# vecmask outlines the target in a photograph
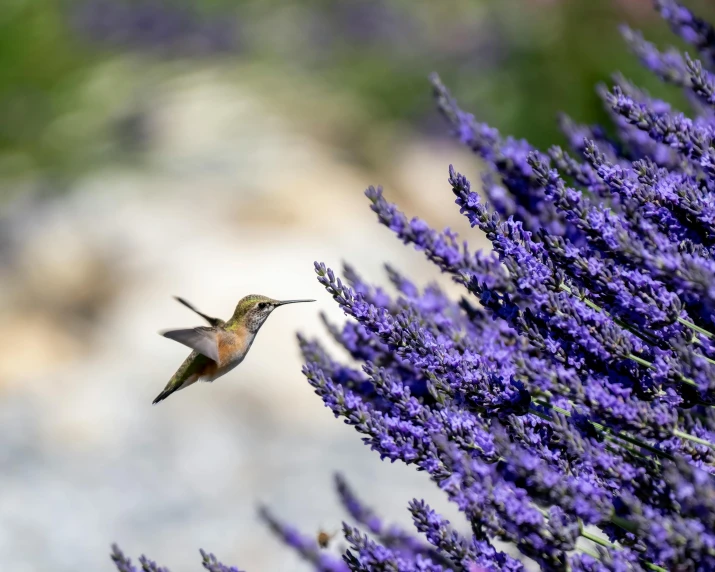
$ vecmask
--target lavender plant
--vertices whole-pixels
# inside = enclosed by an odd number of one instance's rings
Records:
[[[492,253],[472,252],[451,230],[437,231],[418,218],[409,219],[374,186],[365,192],[380,223],[417,249],[465,290],[461,300],[452,300],[435,284],[421,289],[395,269],[386,268],[395,296],[367,283],[349,266],[343,268],[344,281],[322,262],[314,265],[319,281],[350,318],[342,327],[325,321],[329,332],[362,367],[348,366],[331,356],[318,341],[298,337],[305,360],[304,374],[326,406],[364,436],[364,441],[384,459],[400,460],[426,472],[469,521],[470,533],[460,532],[422,501],[415,498],[408,507],[419,535],[389,526],[358,500],[341,477],[337,481],[338,494],[357,526],[344,523],[343,534],[349,547],[339,560],[265,510],[260,513],[272,529],[320,571],[524,570],[523,562],[495,548],[494,539],[507,541],[546,570],[618,571],[627,570],[715,570],[715,204],[715,29],[673,0],[657,0],[655,5],[677,34],[694,47],[694,55],[662,52],[628,29],[625,35],[645,64],[662,78],[684,90],[693,103],[692,119],[620,78],[598,90],[614,120],[614,133],[561,118],[572,149],[553,147],[544,152],[507,137],[461,110],[436,75],[432,80],[438,104],[460,141],[482,158],[487,167],[481,184],[487,203],[452,166],[447,179],[461,213],[492,242]],[[121,571],[134,570],[116,549],[113,557]],[[204,555],[204,565],[211,570],[224,568]],[[142,561],[143,570],[158,570],[152,562]]]

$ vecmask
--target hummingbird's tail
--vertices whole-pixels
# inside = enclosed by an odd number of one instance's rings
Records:
[[[165,399],[175,392],[188,386],[195,382],[199,378],[199,374],[196,370],[204,361],[209,362],[211,361],[207,358],[192,352],[182,364],[166,385],[161,393],[154,399],[153,404],[156,404]]]

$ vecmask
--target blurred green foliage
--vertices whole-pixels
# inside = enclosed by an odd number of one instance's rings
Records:
[[[75,108],[88,71],[95,62],[90,52],[75,43],[65,21],[62,6],[51,0],[7,0],[0,11],[0,172],[7,176],[20,174],[29,169],[44,170],[62,170],[80,150],[74,147],[72,139],[61,141],[48,135],[48,130],[55,120]]]
[[[501,130],[543,147],[561,140],[555,119],[560,110],[581,122],[608,122],[594,87],[619,71],[654,93],[684,104],[678,91],[665,87],[642,68],[620,37],[618,25],[626,21],[660,46],[681,45],[651,8],[649,0],[381,0],[308,0],[298,3],[275,0],[210,0],[192,3],[153,0],[158,7],[189,6],[198,13],[234,15],[240,22],[240,49],[229,57],[256,65],[267,76],[289,69],[359,98],[373,123],[435,128],[436,117],[426,76],[436,70],[465,108]],[[62,3],[55,0],[5,0],[0,15],[0,179],[31,175],[59,186],[101,162],[119,159],[117,121],[127,116],[153,78],[133,77],[147,68],[118,65],[116,57],[131,53],[135,61],[150,60],[152,70],[162,66],[180,74],[181,65],[156,63],[163,60],[144,46],[105,44],[78,28],[72,17],[81,0]],[[707,18],[715,16],[713,3],[694,0],[686,4]],[[140,7],[142,0],[125,0]]]
[[[608,125],[609,120],[595,87],[600,83],[609,84],[615,72],[619,72],[654,95],[667,99],[686,110],[686,102],[680,91],[665,85],[642,65],[629,50],[619,31],[620,25],[625,23],[644,32],[647,39],[662,47],[673,45],[686,49],[656,13],[650,0],[618,0],[580,1],[568,0],[559,3],[531,2],[531,6],[522,6],[518,17],[514,16],[516,1],[492,2],[497,17],[506,35],[507,54],[500,68],[489,70],[485,76],[482,91],[470,92],[465,78],[453,78],[456,94],[471,111],[477,110],[479,118],[496,126],[503,132],[526,138],[535,145],[544,148],[551,144],[565,141],[557,127],[556,116],[563,111],[580,123]],[[691,2],[687,5],[706,18],[715,14],[714,4],[706,2]]]

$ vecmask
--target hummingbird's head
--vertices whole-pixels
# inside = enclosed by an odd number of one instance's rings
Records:
[[[237,305],[234,313],[232,321],[237,324],[242,324],[251,332],[256,333],[274,309],[280,306],[293,303],[304,302],[312,302],[316,300],[288,300],[282,301],[269,298],[265,296],[257,295],[248,295],[240,300]]]

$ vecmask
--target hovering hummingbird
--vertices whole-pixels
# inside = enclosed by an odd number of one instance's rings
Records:
[[[154,399],[153,404],[160,402],[173,393],[198,381],[213,381],[230,371],[243,361],[251,346],[258,331],[275,308],[286,304],[304,302],[312,302],[316,300],[292,300],[280,301],[259,295],[249,295],[239,301],[231,318],[227,321],[208,316],[180,297],[175,297],[179,302],[206,320],[211,326],[169,330],[160,332],[163,336],[176,341],[191,348],[192,352],[181,365],[161,393]]]

